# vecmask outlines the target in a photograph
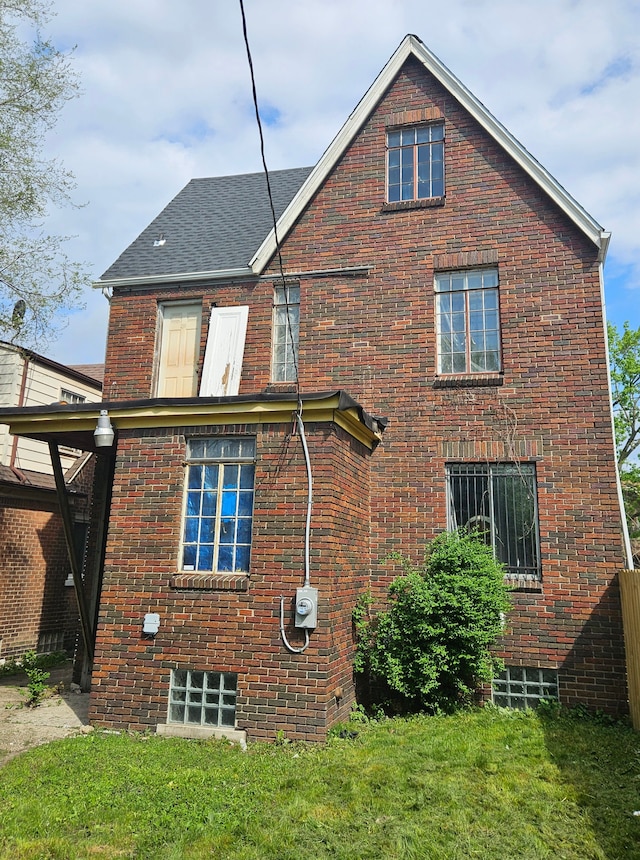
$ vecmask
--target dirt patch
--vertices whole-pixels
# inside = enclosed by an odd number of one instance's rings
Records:
[[[53,668],[47,683],[51,686],[51,691],[36,708],[30,708],[25,705],[28,698],[28,678],[22,675],[0,679],[0,766],[27,749],[65,737],[89,731],[87,712],[89,693],[71,692],[71,671],[69,666]]]

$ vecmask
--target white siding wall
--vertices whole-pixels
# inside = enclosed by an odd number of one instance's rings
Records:
[[[88,385],[37,361],[29,361],[22,404],[19,399],[23,370],[23,359],[20,353],[5,345],[0,347],[0,397],[6,396],[12,402],[1,400],[2,404],[8,406],[34,406],[47,405],[60,401],[62,389],[84,396],[88,402],[99,402],[101,398],[100,388]],[[46,443],[20,438],[17,445],[16,457],[14,465],[18,468],[51,474],[52,470],[48,447]],[[10,461],[13,437],[8,434],[6,425],[1,425],[5,438],[0,441],[3,465],[8,465]],[[62,469],[68,468],[78,454],[70,450],[67,456],[61,448]],[[10,383],[9,378],[13,372],[15,379]]]
[[[21,355],[15,349],[0,344],[0,406],[7,407],[15,406],[18,401],[18,394],[23,362]],[[0,463],[7,465],[10,461],[12,438],[9,433],[7,425],[0,424]]]

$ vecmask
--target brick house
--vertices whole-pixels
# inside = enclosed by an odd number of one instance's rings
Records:
[[[78,633],[78,613],[50,453],[46,444],[40,441],[12,436],[5,425],[0,424],[0,662],[19,657],[29,650],[45,653],[56,651],[74,652]],[[44,405],[62,401],[73,403],[100,401],[103,366],[68,367],[30,350],[0,341],[0,402],[2,408]],[[89,519],[90,494],[93,478],[93,464],[90,456],[79,450],[60,448],[60,465],[70,501],[70,522],[77,547],[83,547]]]
[[[602,267],[609,236],[414,35],[406,37],[314,168],[277,171],[270,175],[278,244],[262,174],[192,180],[97,282],[112,292],[103,405],[116,432],[116,444],[102,458],[114,464],[109,516],[91,688],[91,717],[96,724],[194,736],[222,733],[233,737],[323,739],[330,725],[347,717],[354,697],[351,613],[358,596],[369,588],[380,597],[398,570],[384,559],[396,549],[419,560],[428,541],[444,529],[471,524],[486,533],[513,589],[513,607],[501,648],[508,670],[493,683],[495,701],[523,707],[545,694],[619,713],[628,707],[617,571],[631,565],[615,467],[602,296]],[[98,413],[94,407],[25,410],[10,417],[15,432],[88,446]]]

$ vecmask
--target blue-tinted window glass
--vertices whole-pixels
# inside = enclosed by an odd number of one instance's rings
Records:
[[[238,493],[234,490],[232,491],[224,491],[222,495],[221,516],[224,517],[235,516],[237,512],[237,505]]]
[[[255,467],[252,465],[242,465],[240,468],[240,489],[249,489],[253,490],[254,484],[254,477]]]
[[[236,551],[236,564],[235,569],[241,571],[248,571],[249,567],[250,553],[250,546],[237,546]]]
[[[249,518],[238,519],[237,526],[237,542],[240,544],[250,544],[251,540],[251,519]]]
[[[190,463],[188,467],[183,538],[182,567],[186,570],[213,571],[248,570],[251,535],[255,467],[253,462],[224,462],[225,458],[252,459],[255,455],[255,440],[238,438],[189,441],[188,453],[196,452],[201,459],[214,458],[221,461],[212,463]]]
[[[201,525],[199,538],[201,543],[214,543],[215,535],[215,519],[211,517],[205,517],[200,520]]]
[[[183,569],[194,569],[196,564],[196,559],[197,547],[194,545],[185,545],[183,551]]]
[[[253,492],[249,491],[241,491],[238,495],[238,516],[250,516],[252,512],[253,502]]]
[[[206,491],[202,493],[202,505],[201,512],[203,516],[215,516],[216,510],[216,493],[211,491]]]
[[[193,465],[189,467],[188,486],[189,489],[197,489],[201,487],[202,483],[202,466],[197,465]]]
[[[218,562],[218,570],[228,572],[234,570],[233,563],[234,558],[233,545],[221,545],[219,549]]]
[[[185,520],[185,530],[184,539],[185,543],[194,543],[198,540],[199,530],[199,519],[194,517],[187,517]]]
[[[200,509],[201,494],[197,492],[190,491],[187,495],[187,514],[190,516],[195,515],[199,515]]]
[[[222,519],[220,526],[220,543],[233,543],[235,538],[235,520],[231,519]]]
[[[198,553],[198,562],[197,569],[200,571],[211,571],[213,568],[213,559],[214,547],[210,545],[201,544]]]
[[[204,489],[216,489],[218,484],[218,474],[219,468],[217,464],[215,465],[208,465],[204,467]]]
[[[238,484],[239,465],[230,465],[228,464],[224,466],[223,485],[223,489],[235,488]]]

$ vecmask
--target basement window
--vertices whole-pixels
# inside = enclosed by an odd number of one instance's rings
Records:
[[[502,673],[493,680],[492,689],[492,701],[497,706],[517,709],[536,708],[541,700],[546,699],[558,700],[558,674],[556,670],[527,667],[512,667],[506,667]]]
[[[237,674],[233,673],[180,669],[174,669],[171,675],[169,710],[169,723],[187,725],[196,725],[210,728],[219,727],[234,727],[237,692]]]

